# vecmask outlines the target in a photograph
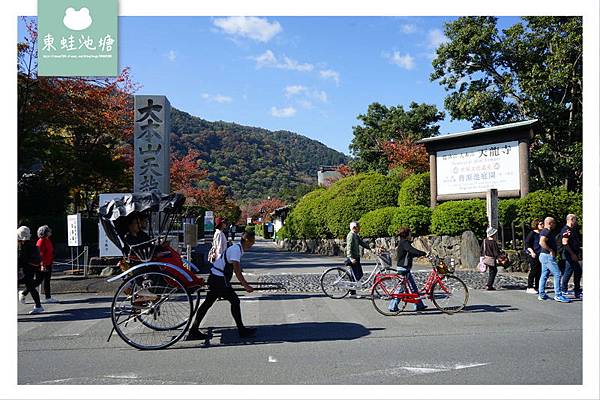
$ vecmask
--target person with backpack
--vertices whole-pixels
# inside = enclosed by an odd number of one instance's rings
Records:
[[[552,231],[556,225],[554,218],[550,217],[546,217],[544,221],[544,228],[540,233],[540,245],[541,247],[540,260],[542,268],[539,285],[538,300],[542,301],[548,299],[545,289],[546,283],[550,273],[553,275],[554,291],[554,300],[563,303],[570,303],[571,300],[563,296],[560,287],[561,273],[558,265],[556,261],[557,245],[555,238],[552,234]]]
[[[22,226],[17,229],[18,268],[23,272],[23,276],[17,283],[24,283],[27,290],[34,300],[35,305],[29,314],[37,314],[44,311],[40,301],[40,297],[36,288],[44,278],[39,273],[39,267],[41,260],[38,248],[30,241],[31,235],[30,230],[27,226]],[[25,297],[22,292],[19,292],[19,300],[25,305]]]
[[[556,238],[558,254],[560,254],[564,267],[561,271],[562,275],[561,284],[561,291],[565,296],[568,291],[568,284],[572,275],[574,279],[574,289],[573,293],[575,298],[582,299],[581,281],[582,275],[582,268],[579,260],[579,256],[581,245],[581,240],[577,228],[578,223],[576,214],[568,214],[566,218],[566,224],[559,233]]]
[[[213,237],[212,246],[210,250],[209,249],[208,260],[210,263],[215,262],[226,250],[228,246],[227,239],[225,232],[226,224],[224,219],[218,216],[215,221],[216,222],[215,227],[216,228]]]
[[[242,273],[242,269],[240,263],[243,254],[251,248],[255,242],[255,233],[246,231],[241,238],[241,242],[231,246],[215,261],[212,267],[207,281],[209,290],[204,301],[197,310],[195,318],[191,326],[186,341],[207,339],[207,335],[199,331],[199,326],[202,320],[210,308],[218,298],[222,298],[228,301],[231,305],[231,313],[235,321],[238,331],[239,337],[244,338],[253,337],[256,333],[256,328],[249,328],[244,326],[242,320],[239,297],[231,286],[230,281],[234,273],[240,283],[248,293],[254,292],[254,288],[248,284]]]
[[[539,243],[540,233],[544,226],[544,222],[538,219],[534,219],[531,224],[532,231],[530,231],[525,240],[525,247],[524,251],[527,256],[529,267],[528,280],[526,293],[534,294],[538,294],[541,271],[541,264],[539,260],[539,256],[541,252],[541,248]]]

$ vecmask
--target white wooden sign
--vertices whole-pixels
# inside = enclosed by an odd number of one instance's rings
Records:
[[[82,246],[81,223],[81,214],[67,215],[67,228],[68,242],[68,246],[73,247]]]
[[[101,223],[99,223],[99,251],[100,257],[105,257],[120,256],[123,254],[116,245],[111,241],[108,238]],[[121,198],[128,193],[104,193],[99,195],[99,207],[106,203],[116,198]]]
[[[519,157],[518,141],[506,142],[441,151],[437,152],[436,160],[437,172],[437,195],[473,193],[484,192],[493,187],[499,191],[520,190]]]

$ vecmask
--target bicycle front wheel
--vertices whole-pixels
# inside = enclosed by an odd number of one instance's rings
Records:
[[[392,316],[397,315],[405,309],[407,303],[398,299],[394,299],[393,294],[402,293],[406,290],[405,283],[405,279],[399,275],[387,276],[376,281],[371,291],[371,300],[374,307],[380,314],[387,316]]]
[[[350,291],[347,286],[352,280],[350,274],[342,268],[334,267],[325,271],[321,277],[320,282],[322,290],[327,296],[333,299],[340,299],[346,297]]]
[[[433,286],[431,290],[431,297],[434,304],[439,310],[447,314],[453,314],[462,310],[466,305],[468,301],[469,295],[468,289],[465,283],[457,277],[453,275],[443,275]]]
[[[128,344],[136,348],[144,350],[165,348],[175,343],[185,334],[191,321],[193,310],[193,303],[191,295],[179,280],[167,274],[159,272],[149,272],[132,276],[122,283],[114,297],[111,309],[111,316],[114,328],[120,337]]]

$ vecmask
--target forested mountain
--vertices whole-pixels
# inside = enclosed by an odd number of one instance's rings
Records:
[[[191,149],[197,150],[204,161],[203,167],[209,171],[209,179],[219,184],[229,187],[237,200],[246,200],[276,197],[289,198],[292,192],[308,185],[313,186],[317,185],[317,171],[320,166],[346,164],[348,159],[344,154],[329,148],[319,142],[288,131],[271,131],[264,129],[219,121],[210,122],[173,108],[171,118],[172,128],[171,147],[179,156],[184,155]]]

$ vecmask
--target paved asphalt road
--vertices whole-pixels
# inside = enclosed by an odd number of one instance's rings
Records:
[[[65,294],[58,296],[62,303],[46,305],[46,312],[39,315],[26,315],[32,304],[18,306],[18,384],[409,384],[582,384],[582,301],[565,304],[550,301],[541,302],[522,291],[504,290],[493,292],[471,290],[469,304],[463,312],[451,316],[432,310],[421,313],[406,312],[396,317],[386,317],[377,313],[368,299],[332,300],[318,294],[248,294],[241,297],[245,324],[259,328],[257,338],[243,343],[237,336],[227,302],[218,301],[211,310],[201,327],[211,335],[207,342],[180,342],[166,351],[140,351],[128,346],[116,335],[106,342],[110,329],[110,296],[102,294]],[[254,274],[270,272],[257,261],[267,255],[270,265],[280,270],[293,269],[302,261],[309,270],[319,257],[275,252],[267,246],[259,247],[246,259],[256,261],[246,269]]]

